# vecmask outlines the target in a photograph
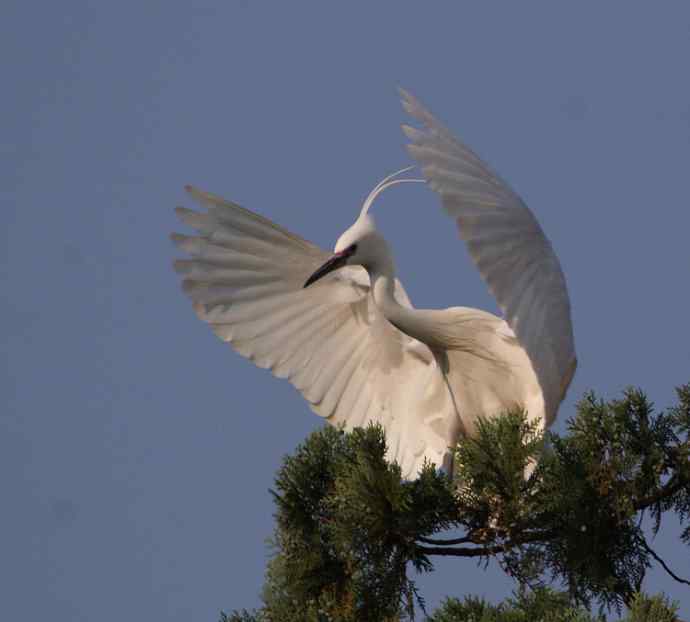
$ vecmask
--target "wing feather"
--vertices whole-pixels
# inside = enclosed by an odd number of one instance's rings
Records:
[[[373,302],[367,272],[361,267],[348,267],[332,273],[305,290],[303,283],[330,255],[302,238],[237,205],[193,188],[187,188],[192,197],[208,210],[203,213],[179,207],[176,212],[181,221],[197,232],[195,236],[173,234],[172,239],[189,258],[175,260],[174,268],[181,275],[184,293],[192,299],[198,317],[209,324],[217,336],[260,367],[269,369],[276,376],[288,379],[302,394],[315,412],[333,424],[350,428],[377,421],[384,426],[389,442],[389,456],[406,467],[405,475],[413,476],[421,465],[427,443],[409,440],[406,415],[414,400],[407,398],[425,392],[424,380],[434,360],[432,354],[420,355],[419,349],[427,347],[417,343],[416,355],[408,347],[414,342],[387,322]],[[406,293],[398,281],[394,295],[401,305],[411,306]],[[434,453],[428,455],[440,465],[442,457],[436,448],[446,445],[431,435]],[[409,387],[400,388],[399,378],[407,378]]]
[[[535,217],[515,192],[475,154],[459,140],[411,95],[401,90],[403,108],[422,125],[422,129],[403,126],[403,131],[410,140],[409,152],[418,161],[429,184],[440,196],[444,208],[457,223],[461,237],[467,244],[470,254],[530,361],[543,393],[547,426],[552,423],[576,368],[576,360],[569,299],[565,279],[558,259]]]

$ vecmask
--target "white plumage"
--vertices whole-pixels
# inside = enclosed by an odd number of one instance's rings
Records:
[[[574,373],[576,362],[566,283],[558,259],[535,218],[518,196],[410,95],[402,91],[404,108],[423,128],[402,127],[412,143],[407,148],[420,165],[427,183],[437,192],[505,316],[504,320],[484,311],[463,307],[440,310],[414,310],[394,271],[392,256],[367,211],[377,194],[390,185],[411,180],[389,177],[372,191],[355,223],[340,238],[331,254],[244,208],[188,186],[188,191],[208,212],[200,213],[178,207],[178,217],[198,232],[198,236],[173,235],[173,240],[191,257],[174,262],[199,317],[210,324],[216,334],[242,355],[296,386],[317,414],[348,429],[376,420],[386,429],[390,459],[398,461],[405,476],[414,477],[426,458],[440,467],[461,434],[474,434],[477,417],[491,417],[521,406],[545,428],[552,423]]]

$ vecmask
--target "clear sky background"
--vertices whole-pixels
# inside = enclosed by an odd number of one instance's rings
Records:
[[[175,204],[191,206],[181,189],[186,182],[226,196],[329,249],[355,218],[365,195],[382,176],[407,164],[396,85],[411,90],[508,180],[534,210],[560,256],[571,292],[579,367],[555,428],[560,431],[586,389],[614,398],[629,384],[643,387],[660,409],[674,402],[674,387],[690,379],[689,179],[690,145],[690,5],[682,2],[433,2],[145,2],[64,2],[50,3],[4,2],[0,24],[0,60],[2,64],[0,193],[3,218],[0,271],[3,367],[0,418],[0,619],[81,622],[216,620],[220,609],[258,606],[274,511],[268,491],[283,456],[321,425],[294,389],[236,355],[196,319],[171,269]],[[406,186],[390,190],[374,207],[380,228],[393,245],[403,282],[416,306],[496,308],[433,193],[424,187]],[[494,564],[486,572],[470,561],[445,560],[420,585],[432,607],[446,594],[478,593],[498,601],[513,587]],[[677,545],[678,525],[666,524],[654,545],[678,573],[689,575],[688,549]],[[670,592],[690,615],[690,592],[658,572],[650,572],[645,588]]]

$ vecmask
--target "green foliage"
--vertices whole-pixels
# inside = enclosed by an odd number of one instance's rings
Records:
[[[429,618],[429,622],[606,622],[606,618],[603,614],[593,615],[586,608],[573,606],[567,594],[556,592],[546,587],[528,592],[523,590],[514,597],[496,605],[474,597],[467,597],[462,601],[450,598]],[[677,605],[662,595],[651,597],[638,593],[633,599],[628,614],[619,622],[676,622]]]
[[[577,416],[568,421],[568,435],[546,434],[548,444],[541,446],[534,430],[519,413],[481,424],[477,439],[464,439],[457,445],[460,523],[470,532],[485,538],[489,522],[497,526],[490,533],[493,542],[510,548],[502,556],[506,569],[521,583],[535,585],[545,577],[560,580],[577,602],[588,604],[594,600],[605,606],[617,608],[629,601],[638,590],[652,560],[639,521],[644,510],[650,512],[658,530],[663,512],[674,510],[685,521],[688,516],[688,426],[690,393],[687,386],[679,390],[680,405],[666,413],[656,414],[642,392],[631,389],[625,392],[624,399],[606,403],[589,393],[577,406]],[[525,481],[521,471],[535,457],[540,461],[532,477]]]
[[[484,529],[492,522],[506,528],[506,537],[522,525],[533,514],[535,503],[530,502],[538,481],[533,477],[525,478],[525,469],[531,469],[542,454],[544,446],[543,440],[537,429],[537,424],[528,422],[524,413],[519,410],[494,420],[483,420],[478,423],[478,437],[474,439],[462,439],[455,450],[455,480],[457,484],[458,520],[470,533]]]
[[[448,598],[429,620],[429,622],[601,622],[604,618],[592,616],[586,609],[572,607],[567,594],[556,592],[546,587],[531,591],[522,590],[515,597],[497,605],[491,604],[475,597],[466,597],[463,601]]]
[[[657,595],[651,598],[639,593],[638,592],[630,604],[630,609],[628,617],[623,622],[677,622],[676,614],[678,610],[678,604],[670,601],[665,595]]]
[[[454,508],[453,497],[448,480],[429,467],[417,482],[403,482],[398,466],[385,461],[386,444],[381,427],[370,426],[347,434],[329,427],[317,431],[286,460],[276,479],[277,530],[275,543],[279,553],[269,564],[264,598],[268,611],[280,611],[288,620],[290,615],[304,615],[304,605],[342,620],[373,620],[396,619],[403,611],[412,612],[415,602],[424,606],[407,574],[407,565],[409,561],[419,570],[429,570],[432,564],[417,548],[416,539],[419,534],[432,531],[440,524],[449,523]]]
[[[453,480],[428,465],[415,481],[402,480],[399,467],[385,461],[386,445],[382,428],[373,426],[346,433],[327,426],[311,435],[284,463],[276,478],[274,496],[276,511],[275,554],[269,562],[263,594],[264,607],[258,612],[234,612],[225,622],[339,621],[387,621],[411,619],[424,604],[408,571],[430,572],[434,555],[496,559],[518,584],[517,596],[496,606],[473,598],[447,600],[429,619],[435,622],[519,622],[530,620],[549,622],[599,622],[605,610],[628,608],[627,622],[674,621],[673,607],[662,597],[647,598],[638,594],[646,571],[656,560],[640,526],[643,512],[648,512],[658,530],[665,512],[673,511],[686,523],[690,515],[690,384],[678,390],[679,404],[665,413],[656,413],[641,391],[628,390],[622,399],[603,402],[590,393],[579,403],[566,435],[541,435],[520,411],[479,423],[477,437],[457,443]],[[465,531],[462,537],[449,539],[441,537],[449,529]],[[601,607],[599,617],[592,617],[588,608],[595,603]],[[560,584],[566,592],[554,592],[546,584]],[[690,545],[689,526],[681,536]]]

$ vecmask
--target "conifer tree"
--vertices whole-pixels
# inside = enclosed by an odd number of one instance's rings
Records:
[[[415,481],[402,480],[399,467],[385,460],[386,444],[383,429],[374,425],[347,433],[327,426],[313,433],[283,464],[275,480],[276,527],[273,540],[274,554],[268,565],[261,610],[222,615],[223,622],[352,621],[393,621],[425,618],[435,622],[601,622],[618,618],[627,622],[676,622],[677,606],[663,594],[650,597],[639,592],[647,569],[658,563],[678,584],[678,590],[689,590],[690,581],[676,574],[652,548],[642,527],[642,517],[651,516],[653,535],[661,528],[664,514],[675,513],[683,524],[682,545],[690,545],[690,384],[677,389],[678,404],[658,414],[640,390],[628,389],[621,399],[606,402],[589,393],[578,403],[575,416],[567,422],[567,434],[540,434],[521,411],[480,423],[477,438],[461,440],[456,448],[452,478],[428,464]],[[414,572],[431,572],[435,556],[497,560],[515,582],[515,595],[497,606],[473,597],[447,599],[435,612],[428,612],[413,579]]]

